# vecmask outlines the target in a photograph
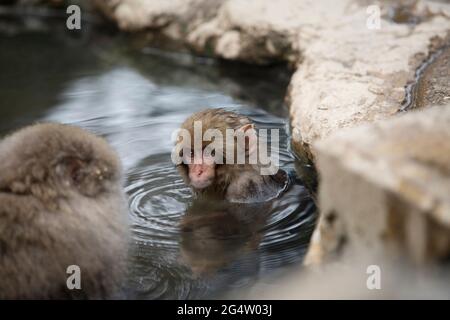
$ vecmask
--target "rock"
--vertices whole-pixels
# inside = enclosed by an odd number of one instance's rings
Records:
[[[175,0],[171,1],[157,0],[152,1],[140,0],[112,0],[108,1],[100,0],[94,0],[94,5],[108,17],[115,21],[122,30],[129,31],[136,31],[147,30],[150,32],[158,32],[180,42],[184,42],[184,38],[194,27],[200,23],[204,23],[209,20],[212,14],[216,13],[220,0]]]
[[[279,5],[267,0],[261,1],[183,0],[170,1],[158,0],[153,1],[137,0],[119,0],[106,2],[102,0],[95,0],[97,7],[107,16],[114,20],[121,29],[128,31],[139,31],[146,30],[151,33],[157,33],[171,40],[177,41],[198,53],[251,62],[262,63],[287,59],[292,46],[294,32],[290,32],[299,26],[301,22],[291,10],[293,2],[285,0]],[[300,9],[304,7],[306,3],[301,3]],[[286,13],[290,16],[286,21]]]
[[[425,69],[412,93],[412,106],[418,108],[427,106],[444,104],[450,101],[450,47],[438,51],[432,58],[429,64]]]
[[[69,6],[70,4],[74,4],[73,1],[67,0],[6,0],[4,4],[8,5],[29,6],[45,6],[58,7]],[[86,2],[86,0],[79,0],[78,3],[81,2]]]
[[[307,263],[319,262],[331,257],[363,256],[369,254],[374,257],[396,257],[404,255],[418,264],[443,261],[450,258],[450,105],[429,108],[421,112],[416,111],[384,121],[338,132],[316,144],[318,169],[320,173],[319,203],[321,210],[321,216],[307,258]]]
[[[224,299],[259,299],[283,299],[288,300],[301,299],[450,299],[448,287],[450,276],[449,272],[432,270],[418,272],[416,268],[407,263],[400,261],[395,263],[381,259],[356,260],[350,263],[331,263],[312,269],[293,269],[282,276],[278,275],[272,279],[266,280],[259,280],[248,289],[232,291],[226,295]]]
[[[368,16],[364,7],[355,1],[341,1],[333,3],[333,9],[342,4],[342,9],[337,11],[336,16],[330,16],[319,30],[311,29],[311,35],[306,35],[304,30],[299,35],[303,58],[292,79],[289,92],[291,104],[290,108],[292,123],[294,130],[294,146],[297,150],[303,147],[309,147],[313,142],[345,127],[350,127],[387,118],[397,113],[405,97],[405,87],[415,79],[415,71],[436,49],[446,44],[450,28],[450,5],[425,2],[418,2],[416,15],[422,17],[422,22],[416,25],[402,24],[383,19],[379,30],[372,30],[366,27]],[[389,3],[384,3],[380,12],[387,12],[390,8]],[[307,36],[307,44],[302,40]]]

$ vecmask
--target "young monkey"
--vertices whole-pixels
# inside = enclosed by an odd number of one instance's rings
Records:
[[[255,126],[248,117],[221,108],[219,109],[208,109],[194,114],[184,121],[180,128],[190,135],[191,139],[186,139],[181,130],[177,138],[177,145],[175,151],[181,153],[182,162],[177,165],[178,169],[186,184],[190,186],[196,195],[212,196],[234,202],[256,202],[269,200],[277,196],[287,186],[287,174],[279,169],[275,174],[267,175],[262,174],[262,165],[258,163],[250,163],[251,155],[257,152],[258,142],[258,137],[255,130]],[[212,141],[205,139],[204,134],[209,129],[217,129],[221,134],[224,140],[217,144],[218,148],[211,151],[208,146]],[[195,152],[195,132],[197,122],[197,128],[201,128],[201,152]],[[238,151],[244,153],[245,163],[236,163]],[[239,149],[238,134],[245,136],[243,140],[245,145],[241,144],[243,148]],[[234,133],[231,141],[226,140],[227,132],[230,128]],[[225,157],[231,153],[235,162],[229,163]]]
[[[64,299],[68,298],[97,299],[114,297],[123,276],[128,243],[127,239],[126,202],[122,187],[121,165],[116,154],[104,140],[76,127],[57,124],[37,124],[18,131],[0,141],[0,299]],[[69,276],[75,272],[72,265],[79,267],[81,288],[67,286]]]

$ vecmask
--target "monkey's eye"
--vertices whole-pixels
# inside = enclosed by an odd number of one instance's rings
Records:
[[[212,150],[211,155],[213,158],[215,155],[215,150]]]

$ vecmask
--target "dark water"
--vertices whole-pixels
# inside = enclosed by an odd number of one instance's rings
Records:
[[[85,39],[71,38],[57,28],[34,27],[32,31],[14,23],[13,28],[0,30],[0,134],[35,121],[56,121],[81,126],[105,137],[120,154],[126,173],[126,190],[129,196],[132,239],[130,254],[130,273],[126,297],[151,299],[160,298],[219,298],[229,291],[247,287],[256,281],[301,261],[305,253],[314,223],[315,207],[306,189],[294,176],[288,190],[277,200],[261,204],[237,205],[194,201],[189,190],[183,183],[170,159],[172,133],[187,116],[206,107],[227,107],[250,116],[260,128],[277,128],[281,130],[281,168],[293,172],[294,160],[288,149],[288,138],[286,114],[282,101],[289,76],[277,66],[262,70],[234,64],[226,64],[203,58],[196,58],[183,54],[166,53],[147,48],[137,48],[124,39],[97,34]]]

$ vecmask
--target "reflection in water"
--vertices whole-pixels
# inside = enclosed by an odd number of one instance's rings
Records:
[[[196,200],[187,210],[180,222],[181,236],[180,248],[182,261],[190,268],[195,276],[209,275],[249,252],[257,250],[261,240],[263,228],[270,212],[270,203],[264,203],[257,205],[242,205],[201,200]]]
[[[0,68],[4,77],[0,78],[4,102],[16,109],[1,109],[0,133],[36,120],[48,120],[79,125],[105,137],[120,154],[127,174],[126,188],[130,201],[130,220],[133,237],[130,253],[130,270],[127,297],[152,298],[215,298],[223,296],[229,290],[248,286],[259,278],[288,265],[301,261],[306,250],[314,223],[315,209],[309,194],[293,174],[289,189],[278,199],[257,205],[233,205],[225,203],[193,201],[189,188],[185,186],[170,158],[172,133],[191,114],[207,107],[228,107],[253,119],[259,128],[280,128],[280,168],[293,173],[294,161],[288,149],[288,137],[285,120],[257,108],[280,112],[285,84],[279,75],[271,76],[243,66],[228,68],[212,60],[197,59],[188,56],[178,59],[152,51],[148,54],[131,50],[119,39],[112,41],[92,41],[79,47],[67,47],[65,43],[49,38],[50,34],[33,33],[11,37],[0,36]],[[40,54],[26,54],[38,49]],[[21,68],[11,67],[20,62]]]

